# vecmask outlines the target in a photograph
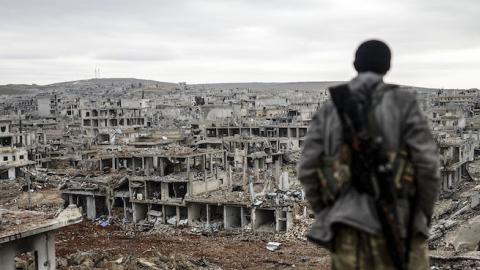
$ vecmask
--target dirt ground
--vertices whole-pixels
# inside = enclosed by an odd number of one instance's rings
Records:
[[[57,256],[65,258],[79,252],[98,253],[108,256],[110,260],[132,256],[137,257],[149,257],[162,255],[168,257],[185,257],[193,261],[204,261],[223,269],[330,269],[328,252],[318,248],[312,244],[299,240],[284,242],[279,250],[273,252],[266,249],[268,236],[252,236],[228,235],[224,234],[207,236],[203,235],[197,235],[184,231],[173,233],[158,233],[154,234],[126,231],[115,225],[103,228],[96,224],[88,221],[65,228],[59,231],[56,240]]]

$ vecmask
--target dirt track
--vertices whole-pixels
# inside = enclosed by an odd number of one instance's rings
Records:
[[[219,235],[211,236],[195,235],[185,232],[180,232],[173,234],[158,234],[150,235],[143,233],[137,233],[133,235],[116,226],[104,228],[90,222],[83,223],[65,228],[59,231],[57,238],[57,257],[64,257],[77,252],[104,252],[112,259],[131,255],[136,257],[161,255],[172,257],[186,257],[191,260],[205,260],[224,269],[329,269],[329,261],[327,252],[303,241],[287,242],[282,243],[281,249],[273,252],[266,250],[266,240],[259,237],[241,237],[237,235]]]

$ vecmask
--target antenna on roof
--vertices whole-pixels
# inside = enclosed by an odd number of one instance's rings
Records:
[[[94,78],[97,79],[100,77],[100,68],[96,67],[94,69]]]

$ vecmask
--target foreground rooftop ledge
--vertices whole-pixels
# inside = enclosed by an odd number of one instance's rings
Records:
[[[80,223],[82,220],[82,215],[79,209],[75,205],[71,205],[65,209],[55,218],[49,219],[44,213],[35,211],[12,211],[4,209],[0,209],[0,245],[9,242],[35,235],[51,231],[74,224]]]

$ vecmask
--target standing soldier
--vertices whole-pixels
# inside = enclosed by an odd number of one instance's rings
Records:
[[[386,44],[377,40],[369,40],[360,45],[355,54],[354,66],[358,73],[349,83],[329,88],[331,101],[322,106],[314,116],[307,135],[298,169],[299,178],[305,190],[306,197],[314,211],[316,220],[307,236],[312,241],[332,251],[332,269],[429,269],[426,241],[434,204],[440,184],[438,149],[429,130],[428,124],[417,103],[415,95],[394,85],[383,83],[383,77],[390,68],[391,51]]]

